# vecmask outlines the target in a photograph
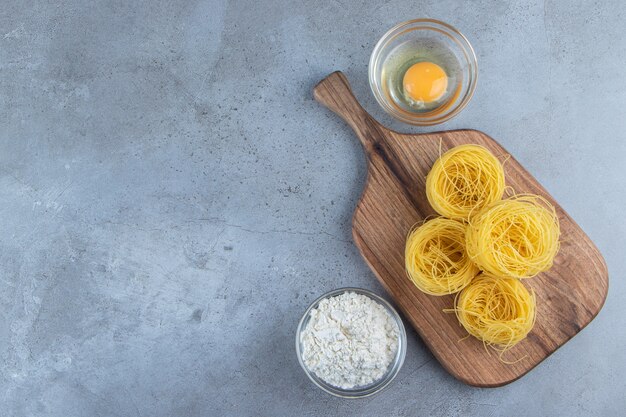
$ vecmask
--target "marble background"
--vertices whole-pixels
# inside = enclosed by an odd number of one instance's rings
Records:
[[[626,143],[625,2],[617,0],[597,1],[306,1],[49,1],[3,0],[0,9],[0,407],[6,416],[414,416],[618,416],[626,406],[626,333],[624,329],[626,204]],[[395,123],[376,105],[367,83],[367,62],[375,42],[393,24],[415,17],[433,17],[452,23],[466,34],[475,47],[479,62],[479,83],[473,101],[457,118],[434,129],[476,128],[496,138],[534,174],[593,239],[607,259],[611,286],[604,310],[584,331],[519,381],[498,389],[477,389],[463,385],[448,375],[411,330],[406,363],[392,386],[380,395],[360,401],[337,400],[313,386],[299,367],[294,350],[294,331],[302,312],[318,295],[340,286],[359,286],[385,294],[351,241],[351,216],[365,180],[366,164],[359,144],[345,123],[312,100],[311,88],[330,71],[344,70],[365,108],[386,125],[407,132],[433,131]]]

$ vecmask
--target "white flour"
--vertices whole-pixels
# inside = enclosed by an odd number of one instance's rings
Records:
[[[349,292],[337,296],[322,300],[317,308],[311,311],[311,318],[301,336],[304,364],[320,378],[330,384],[341,388],[348,389],[369,384],[381,378],[395,356],[398,346],[398,328],[392,317],[383,306],[364,295]]]

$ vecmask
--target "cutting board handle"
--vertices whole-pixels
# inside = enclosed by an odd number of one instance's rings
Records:
[[[363,145],[367,153],[371,152],[373,146],[384,138],[383,131],[387,129],[381,125],[368,114],[359,103],[354,95],[347,79],[341,71],[336,71],[325,78],[314,87],[313,92],[314,98],[346,121],[355,132]]]

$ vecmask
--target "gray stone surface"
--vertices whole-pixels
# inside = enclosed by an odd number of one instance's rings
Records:
[[[288,416],[348,415],[513,416],[622,416],[626,403],[624,307],[626,150],[625,2],[618,0],[600,2],[484,1],[287,2],[271,1],[42,1],[2,0],[0,16],[0,408],[5,416],[206,416],[229,415]],[[353,134],[339,119],[311,100],[311,87],[331,70],[344,70],[365,107],[381,121],[403,131],[429,131],[396,124],[379,109],[367,87],[367,60],[376,40],[395,22],[425,15],[458,25],[476,47],[480,69],[479,85],[472,103],[460,116],[436,129],[478,128],[498,139],[544,184],[595,241],[607,260],[612,282],[605,308],[590,326],[521,380],[499,389],[477,389],[462,385],[446,373],[411,330],[407,360],[396,382],[385,392],[364,401],[334,399],[313,386],[299,368],[294,351],[294,330],[302,312],[319,294],[341,286],[361,286],[385,294],[351,242],[350,218],[366,176],[365,158]]]

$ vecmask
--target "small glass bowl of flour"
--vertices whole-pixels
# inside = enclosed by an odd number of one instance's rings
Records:
[[[369,396],[379,392],[389,385],[398,373],[404,361],[406,353],[406,333],[401,318],[393,307],[386,301],[372,292],[357,288],[341,288],[325,294],[313,302],[303,315],[297,328],[296,348],[299,361],[306,374],[318,387],[335,396],[347,398],[360,398]]]

